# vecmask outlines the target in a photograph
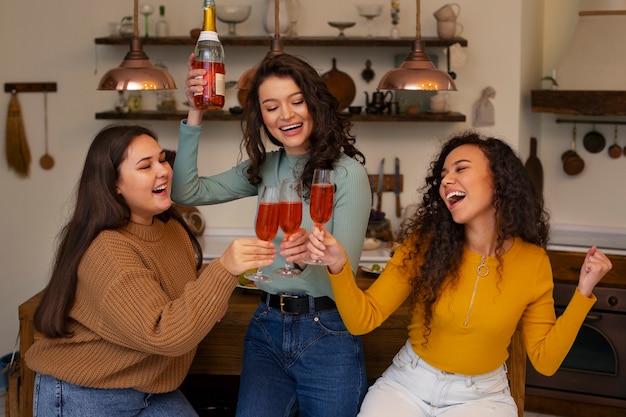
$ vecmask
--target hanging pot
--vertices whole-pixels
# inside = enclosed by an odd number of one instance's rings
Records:
[[[610,157],[614,159],[618,158],[620,157],[622,153],[622,149],[621,148],[617,143],[617,126],[616,124],[614,131],[614,144],[609,147],[608,152]]]
[[[588,152],[593,153],[599,153],[604,149],[606,145],[606,141],[604,137],[600,132],[596,131],[595,127],[583,137],[583,143],[584,147]]]
[[[346,109],[351,104],[355,97],[356,93],[356,87],[354,82],[350,76],[347,73],[337,70],[336,65],[336,59],[332,58],[332,69],[321,76],[331,93],[338,101],[338,110],[340,111]]]
[[[571,150],[566,151],[562,156],[563,166],[564,172],[569,175],[574,176],[579,174],[583,171],[584,167],[584,160],[580,157],[576,151],[576,127],[574,126],[573,130],[572,141],[572,145]]]

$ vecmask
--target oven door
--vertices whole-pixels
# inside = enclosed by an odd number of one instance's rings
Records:
[[[534,370],[529,362],[527,368],[526,386],[530,388],[529,392],[536,392],[532,388],[551,390],[550,396],[554,397],[571,398],[572,393],[592,396],[592,401],[599,403],[613,402],[611,398],[626,406],[626,332],[623,331],[626,314],[619,312],[592,310],[588,315],[570,351],[557,372],[551,377],[542,376]],[[563,313],[564,307],[556,307],[557,316]],[[572,286],[570,296],[576,286]]]

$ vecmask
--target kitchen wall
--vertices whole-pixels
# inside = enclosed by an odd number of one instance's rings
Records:
[[[4,195],[1,200],[0,236],[2,247],[0,254],[0,354],[12,350],[18,327],[17,306],[45,286],[48,278],[58,233],[72,208],[72,195],[88,146],[96,132],[111,121],[95,120],[94,113],[112,108],[117,93],[94,90],[104,71],[119,64],[129,48],[94,44],[94,38],[108,35],[108,24],[132,13],[132,0],[87,3],[77,0],[51,2],[0,1],[0,50],[3,54],[0,82],[57,81],[58,91],[48,95],[49,151],[57,161],[53,169],[45,172],[37,163],[44,150],[43,98],[41,94],[19,94],[32,160],[30,179],[19,179],[7,166],[4,156],[0,161],[0,184]],[[576,23],[579,0],[521,1],[459,0],[464,36],[468,41],[466,66],[452,69],[457,73],[457,92],[451,94],[451,109],[468,115],[468,123],[356,123],[353,132],[357,135],[359,148],[366,154],[368,172],[375,173],[381,157],[386,159],[386,173],[393,173],[392,159],[399,155],[405,179],[402,204],[416,202],[416,192],[440,141],[459,130],[471,128],[472,106],[486,86],[493,86],[496,125],[480,131],[508,140],[526,160],[531,136],[539,138],[539,155],[544,167],[546,199],[555,223],[626,227],[626,218],[622,214],[626,198],[618,179],[626,174],[626,158],[610,161],[607,156],[582,153],[588,165],[579,177],[568,177],[561,171],[560,154],[569,147],[572,126],[556,125],[553,116],[530,112],[529,90],[542,87],[539,80],[556,66]],[[364,104],[366,91],[374,91],[379,79],[393,65],[395,54],[407,55],[407,48],[284,48],[288,52],[305,56],[321,73],[330,70],[333,56],[339,69],[352,76],[358,89],[354,104]],[[302,12],[298,28],[300,35],[337,35],[327,20],[354,20],[358,25],[345,31],[348,36],[364,36],[364,19],[358,16],[354,5],[360,1],[300,0]],[[206,122],[199,160],[201,173],[209,174],[223,171],[238,163],[240,132],[238,122]],[[254,198],[245,201],[201,208],[209,228],[226,227],[251,228],[255,204]],[[153,5],[165,4],[172,35],[184,35],[201,24],[201,1],[154,0]],[[178,47],[144,47],[153,62],[162,60],[169,68],[179,87],[175,95],[182,106],[186,59],[192,48]],[[233,80],[264,56],[268,48],[227,48],[227,80]],[[242,35],[263,34],[262,18],[265,0],[247,0],[253,7],[253,15],[236,29]],[[165,148],[176,148],[178,122],[142,122],[158,131]],[[422,36],[436,36],[433,12],[446,1],[422,1]],[[401,0],[401,36],[415,36],[415,3]],[[389,33],[390,21],[387,11],[374,20],[374,30],[381,36]],[[369,85],[359,77],[367,59],[371,59],[376,77]],[[383,209],[396,225],[393,194],[384,195]],[[154,94],[143,94],[146,108],[155,107]],[[229,91],[226,107],[237,105],[235,91]],[[6,114],[9,95],[0,100],[0,114]],[[442,50],[431,50],[445,63]],[[218,21],[218,30],[226,34],[226,26]],[[156,14],[150,17],[151,27],[156,21]]]

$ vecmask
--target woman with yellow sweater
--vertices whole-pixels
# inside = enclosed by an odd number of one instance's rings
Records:
[[[348,329],[355,334],[369,333],[387,319],[406,299],[410,298],[412,315],[406,344],[394,358],[392,364],[369,390],[362,405],[359,416],[380,416],[515,417],[518,411],[509,391],[505,363],[508,346],[519,322],[531,364],[542,374],[551,375],[557,370],[571,347],[586,315],[596,300],[592,293],[593,288],[612,267],[608,258],[595,247],[589,249],[581,269],[578,287],[563,315],[557,319],[554,308],[552,270],[545,250],[549,232],[548,219],[541,196],[536,194],[520,160],[506,143],[496,138],[486,138],[470,132],[453,138],[443,145],[440,155],[431,163],[421,203],[414,217],[403,223],[400,238],[401,244],[378,279],[364,292],[357,287],[346,255],[340,243],[326,230],[315,229],[310,236],[310,253],[332,263],[328,267],[337,307]]]
[[[271,264],[276,256],[273,244],[250,238],[234,240],[220,257],[203,267],[200,245],[173,206],[170,197],[172,169],[153,132],[140,126],[111,126],[100,131],[91,144],[78,187],[74,213],[63,231],[52,274],[34,318],[36,328],[44,335],[28,349],[25,356],[26,364],[36,372],[33,405],[34,417],[88,416],[93,417],[149,417],[158,416],[197,417],[197,413],[178,389],[190,366],[199,343],[226,312],[230,295],[238,283],[238,275],[246,270]]]

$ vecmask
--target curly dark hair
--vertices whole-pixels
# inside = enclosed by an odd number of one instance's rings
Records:
[[[484,137],[474,132],[468,131],[453,137],[444,144],[439,155],[432,162],[422,190],[422,200],[414,216],[403,223],[398,237],[400,241],[410,242],[412,247],[404,265],[411,265],[409,271],[413,288],[410,298],[413,309],[419,306],[424,312],[425,339],[427,343],[433,312],[433,307],[441,293],[443,286],[453,285],[460,278],[455,274],[461,262],[465,238],[465,225],[455,223],[439,193],[445,159],[457,147],[468,144],[478,147],[489,161],[489,167],[492,174],[494,190],[493,204],[495,211],[497,226],[496,256],[500,261],[504,251],[503,244],[508,238],[519,237],[525,241],[546,248],[549,236],[549,215],[543,204],[543,200],[535,188],[521,161],[507,143],[494,137]]]
[[[338,101],[331,93],[322,78],[313,67],[303,60],[290,54],[268,56],[260,63],[254,76],[250,90],[247,95],[244,116],[242,120],[243,137],[241,148],[245,150],[250,160],[250,164],[246,174],[250,183],[257,185],[261,183],[260,169],[266,158],[266,150],[261,132],[263,130],[271,142],[280,147],[284,146],[272,136],[263,121],[258,92],[261,84],[269,77],[291,78],[301,90],[313,120],[313,130],[309,139],[309,159],[303,168],[301,176],[305,197],[309,197],[314,168],[331,168],[343,153],[365,165],[365,157],[354,145],[356,139],[350,132],[352,125],[348,115],[338,111]]]

